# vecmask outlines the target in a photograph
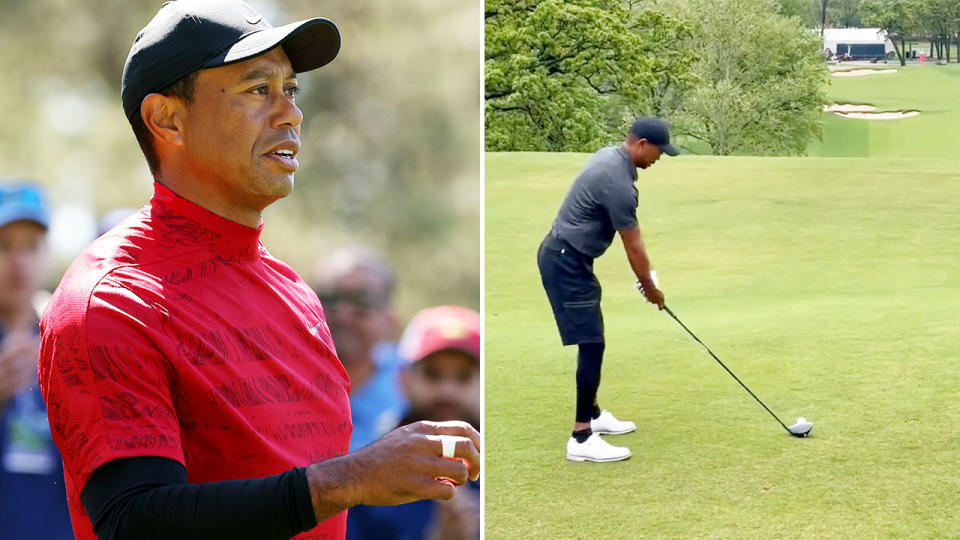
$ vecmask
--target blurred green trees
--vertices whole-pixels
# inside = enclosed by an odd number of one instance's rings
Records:
[[[480,3],[451,0],[425,0],[317,3],[306,0],[247,0],[275,25],[321,15],[338,23],[344,42],[339,57],[326,68],[301,75],[302,145],[294,195],[268,208],[262,238],[269,250],[295,267],[308,281],[317,256],[343,244],[362,243],[383,251],[399,271],[399,308],[405,316],[428,304],[453,303],[480,308],[482,180],[481,171],[482,125],[482,15]],[[118,206],[140,207],[152,194],[152,179],[120,106],[119,89],[122,67],[134,37],[163,2],[118,0],[4,0],[0,29],[0,68],[7,79],[0,94],[0,174],[34,178],[49,187],[59,222],[52,234],[58,276],[77,250],[93,237],[93,217]]]

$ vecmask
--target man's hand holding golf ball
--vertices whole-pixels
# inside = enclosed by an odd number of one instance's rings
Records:
[[[397,505],[423,499],[451,499],[455,493],[455,486],[480,478],[480,437],[478,432],[466,422],[457,421],[441,422],[421,421],[395,429],[368,446],[348,455],[316,463],[306,469],[314,509],[318,522],[357,504],[377,505]],[[344,477],[352,480],[343,483]]]

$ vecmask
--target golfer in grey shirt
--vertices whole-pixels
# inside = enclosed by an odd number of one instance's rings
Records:
[[[644,247],[636,216],[638,193],[636,186],[637,168],[645,169],[655,163],[662,153],[677,155],[677,151],[669,142],[669,130],[665,122],[657,118],[641,117],[634,122],[624,142],[618,146],[602,149],[593,156],[571,186],[546,237],[540,245],[537,258],[543,284],[552,308],[563,345],[578,345],[576,414],[572,436],[567,443],[567,459],[575,461],[618,461],[631,456],[627,448],[613,446],[600,438],[599,434],[622,434],[636,430],[634,422],[617,420],[609,411],[600,409],[596,397],[599,384],[604,346],[603,322],[600,308],[601,288],[593,272],[593,260],[603,254],[612,242],[616,231],[620,234],[631,267],[638,280],[638,287],[649,302],[663,308],[665,298],[650,276],[650,263]]]

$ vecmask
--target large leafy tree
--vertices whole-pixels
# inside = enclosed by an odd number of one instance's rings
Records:
[[[661,0],[655,4],[612,0],[548,0],[544,2],[490,0],[486,6],[486,145],[488,150],[592,151],[621,137],[627,123],[639,114],[667,116],[681,145],[693,150],[721,154],[802,154],[812,136],[818,133],[826,72],[817,35],[805,28],[799,18],[780,15],[773,0]]]
[[[912,0],[865,0],[861,5],[864,15],[863,20],[866,25],[877,27],[884,31],[892,41],[901,66],[905,66],[906,41],[916,30],[916,16],[919,7],[917,3]]]
[[[797,18],[779,16],[771,0],[690,0],[687,4],[691,20],[695,20],[693,48],[698,61],[695,67],[699,82],[685,101],[682,110],[687,136],[702,140],[716,154],[757,154],[778,155],[803,153],[811,137],[818,134],[827,71],[823,63],[818,35],[805,28]]]
[[[951,46],[957,30],[960,26],[960,3],[956,0],[927,0],[917,4],[914,17],[915,25],[915,32],[927,36],[936,50],[938,58],[945,58],[948,63],[951,58]]]
[[[811,28],[820,28],[823,24],[828,28],[838,28],[857,27],[861,26],[860,0],[775,0],[775,5],[780,15],[798,17],[804,26]]]
[[[861,17],[860,8],[861,0],[831,0],[827,10],[828,24],[835,27],[857,27],[861,26]]]
[[[690,68],[693,59],[684,43],[690,38],[688,27],[673,17],[648,9],[637,9],[627,1],[576,0],[572,1],[550,0],[539,2],[520,0],[505,1],[493,0],[486,3],[486,70],[486,148],[492,150],[591,151],[622,136],[624,125],[638,114],[669,115],[679,104],[691,80]]]

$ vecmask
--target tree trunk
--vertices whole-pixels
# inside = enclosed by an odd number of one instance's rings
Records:
[[[825,26],[826,18],[826,11],[828,0],[821,0],[821,43],[823,42],[823,38]]]
[[[905,38],[901,38],[901,46],[902,47],[898,48],[895,40],[894,41],[894,47],[900,62],[900,66],[905,66],[905,62],[906,42]]]

